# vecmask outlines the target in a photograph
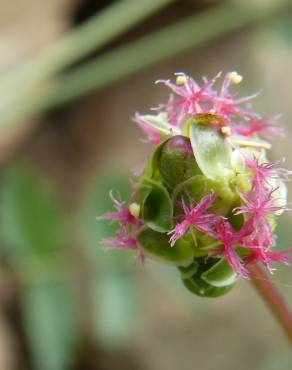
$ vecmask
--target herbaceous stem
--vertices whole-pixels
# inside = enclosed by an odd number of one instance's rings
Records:
[[[292,313],[286,303],[273,283],[269,278],[265,272],[257,265],[249,266],[249,270],[251,274],[252,282],[254,286],[265,302],[270,309],[285,333],[289,340],[292,346]]]

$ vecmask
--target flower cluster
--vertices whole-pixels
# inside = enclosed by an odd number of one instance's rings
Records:
[[[221,74],[210,80],[204,78],[201,85],[190,77],[182,73],[177,74],[175,84],[169,80],[156,81],[170,88],[171,94],[166,103],[158,106],[156,115],[141,115],[136,113],[134,119],[155,147],[152,155],[136,182],[132,202],[129,206],[111,196],[117,210],[102,217],[120,224],[116,237],[104,241],[109,247],[137,249],[139,258],[144,261],[145,256],[172,264],[179,268],[184,283],[189,290],[201,296],[218,296],[228,291],[238,277],[249,278],[248,264],[260,262],[272,272],[272,262],[288,264],[292,259],[288,252],[272,250],[276,243],[275,229],[278,216],[287,209],[285,181],[292,172],[279,167],[279,162],[269,162],[265,153],[272,145],[258,136],[269,138],[283,131],[275,124],[280,117],[264,118],[254,111],[250,101],[259,94],[239,98],[231,91],[231,87],[241,82],[242,78],[237,72],[229,72],[224,78],[220,89],[214,88]]]

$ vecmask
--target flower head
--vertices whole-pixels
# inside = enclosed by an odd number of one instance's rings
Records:
[[[268,162],[267,151],[272,146],[259,136],[270,137],[280,133],[281,129],[275,125],[281,116],[263,117],[253,109],[251,102],[258,94],[241,97],[232,89],[243,81],[241,76],[233,70],[224,76],[221,87],[218,83],[221,73],[210,79],[204,78],[201,84],[184,73],[176,73],[176,81],[166,80],[157,81],[172,90],[167,101],[155,108],[156,114],[143,115],[136,113],[134,119],[155,147],[143,170],[137,174],[132,197],[134,203],[128,205],[111,195],[116,210],[105,214],[102,218],[119,224],[116,236],[103,241],[107,246],[113,248],[137,250],[139,261],[144,261],[146,256],[165,262],[179,268],[182,274],[182,279],[189,290],[201,296],[219,296],[227,292],[238,277],[249,278],[248,264],[261,263],[272,273],[272,262],[287,264],[292,261],[290,251],[275,251],[276,237],[274,231],[278,218],[282,212],[287,210],[285,181],[292,172],[279,167],[279,162]],[[189,198],[188,204],[184,201],[186,193]],[[181,200],[178,208],[177,199]]]

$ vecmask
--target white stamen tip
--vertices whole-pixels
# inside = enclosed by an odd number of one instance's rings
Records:
[[[138,218],[140,213],[140,208],[141,208],[139,204],[135,203],[131,203],[133,204],[130,204],[129,209],[129,211],[133,217]]]
[[[187,82],[187,76],[183,74],[179,74],[178,76],[177,74],[176,80],[176,84],[179,85],[185,85]]]
[[[228,77],[234,84],[238,84],[241,83],[241,82],[243,79],[244,78],[235,71],[232,71],[234,72],[230,72],[228,75]]]

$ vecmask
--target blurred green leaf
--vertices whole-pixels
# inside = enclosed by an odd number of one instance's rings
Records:
[[[291,350],[287,350],[286,352],[282,351],[281,352],[277,351],[270,352],[264,359],[263,357],[263,361],[259,369],[262,370],[291,370],[292,366],[292,355]]]
[[[273,32],[274,31],[279,34],[277,35],[279,36],[289,44],[292,45],[292,35],[291,18],[292,14],[291,10],[289,11],[288,11],[280,17],[275,19],[272,21],[270,26]]]
[[[0,211],[0,219],[1,237],[6,248],[6,252],[10,259],[19,261],[23,258],[38,257],[45,259],[52,256],[64,243],[64,222],[58,202],[45,180],[34,170],[25,166],[17,166],[10,169],[5,173],[0,191],[1,206]]]
[[[129,179],[126,174],[113,173],[99,173],[95,180],[91,181],[90,186],[86,194],[82,208],[78,218],[78,224],[80,232],[80,237],[90,265],[93,271],[91,285],[92,307],[94,331],[97,340],[107,346],[115,346],[122,345],[130,334],[138,314],[138,305],[134,303],[139,290],[135,288],[136,282],[136,269],[133,265],[134,255],[132,251],[118,250],[106,251],[102,248],[101,243],[102,239],[113,236],[117,228],[116,224],[101,220],[97,220],[96,218],[107,212],[113,210],[113,203],[109,196],[109,192],[113,190],[119,195],[121,199],[127,202],[130,200],[130,188]]]
[[[109,191],[114,190],[115,194],[119,194],[121,199],[128,202],[130,198],[130,186],[129,179],[125,174],[109,173],[99,173],[97,177],[91,181],[88,189],[77,219],[77,226],[80,234],[79,238],[84,247],[89,262],[94,270],[104,270],[125,268],[133,257],[132,251],[118,250],[107,252],[102,248],[101,241],[106,238],[114,236],[118,225],[104,220],[97,220],[97,218],[107,212],[114,210],[113,203],[109,196]]]
[[[58,281],[50,280],[45,281],[40,281],[26,288],[22,298],[23,315],[25,328],[27,332],[33,359],[35,369],[40,370],[62,370],[71,369],[70,365],[74,359],[75,350],[74,345],[76,342],[76,331],[74,327],[74,312],[70,295],[64,284]]]
[[[103,275],[94,286],[92,291],[93,299],[94,327],[97,340],[102,342],[105,346],[122,346],[129,338],[134,326],[137,322],[138,314],[138,290],[134,274],[124,271],[117,272],[111,271],[108,273]]]

